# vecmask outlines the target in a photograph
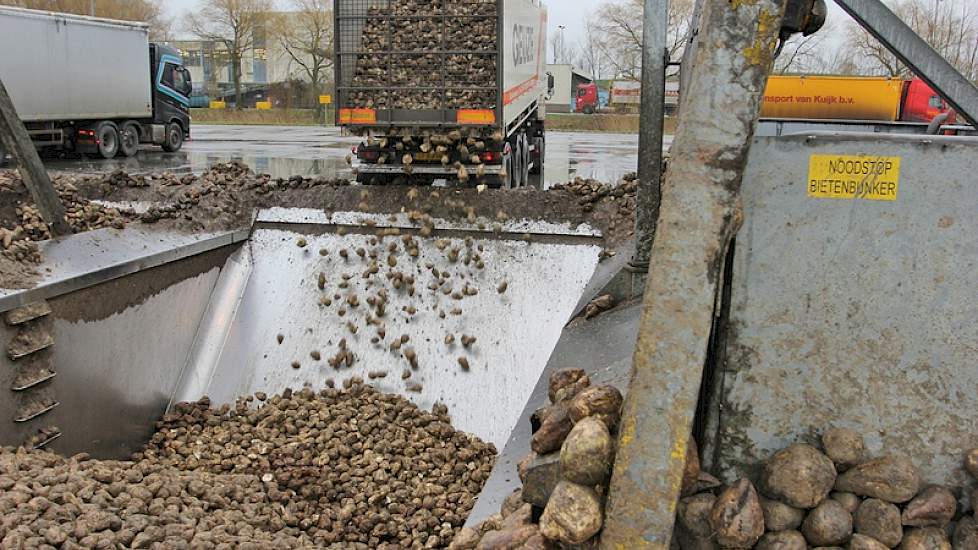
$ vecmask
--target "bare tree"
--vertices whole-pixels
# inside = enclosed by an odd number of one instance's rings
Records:
[[[162,15],[166,3],[162,0],[157,1],[147,0],[96,0],[94,4],[95,8],[95,16],[119,20],[145,22],[150,26],[150,37],[154,40],[164,40],[168,37],[171,21]],[[90,0],[0,0],[0,5],[6,5],[26,8],[84,15],[92,15],[91,10],[94,3]]]
[[[291,0],[291,11],[277,14],[274,20],[273,31],[282,47],[293,63],[299,66],[311,85],[311,93],[316,96],[321,94],[333,63],[333,39],[334,35],[332,9],[333,0]]]
[[[973,0],[900,0],[891,4],[893,11],[940,54],[972,81],[978,79],[978,67],[975,62],[978,55],[978,7]],[[875,39],[855,24],[850,24],[846,34],[846,45],[855,52],[860,72],[871,74],[883,73],[889,76],[904,78],[911,76],[909,69]]]
[[[827,72],[826,54],[830,51],[827,46],[828,38],[835,33],[835,23],[829,20],[819,32],[806,36],[796,35],[786,41],[775,61],[774,72],[780,74],[805,72],[810,73]]]
[[[605,65],[606,63],[605,54],[601,44],[595,22],[588,17],[584,22],[584,27],[585,31],[582,43],[577,47],[579,52],[577,65],[590,74],[595,79],[602,79],[605,74]]]
[[[564,34],[561,30],[551,35],[549,42],[555,64],[564,64],[571,63],[575,57],[575,46],[566,42]]]
[[[642,28],[644,5],[644,0],[609,0],[600,6],[593,17],[595,33],[606,60],[615,71],[617,77],[629,79],[639,79],[641,72]],[[667,27],[667,50],[671,61],[679,61],[690,33],[694,0],[670,0],[669,5]]]
[[[202,0],[200,8],[194,12],[189,12],[184,16],[187,29],[202,39],[223,42],[230,62],[237,109],[242,109],[241,79],[242,59],[247,51],[254,47],[256,34],[263,32],[271,5],[271,0]]]

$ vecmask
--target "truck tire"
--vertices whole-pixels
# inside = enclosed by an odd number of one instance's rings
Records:
[[[164,151],[173,153],[180,150],[183,144],[184,136],[183,129],[179,124],[171,122],[166,126],[163,144],[161,146]]]
[[[546,146],[545,137],[541,136],[533,138],[535,154],[530,156],[534,158],[530,172],[532,175],[538,175],[543,173],[543,166],[545,158]]]
[[[583,113],[589,115],[591,115],[595,113],[595,109],[593,105],[586,105],[583,109]]]
[[[126,122],[119,131],[119,149],[118,154],[125,157],[131,157],[136,155],[138,151],[139,141],[139,128],[137,124],[133,122]]]
[[[6,158],[7,154],[2,142],[0,142],[0,166],[5,166],[7,162]]]
[[[529,142],[525,132],[520,132],[517,139],[519,144],[518,165],[518,187],[521,188],[528,186],[529,182],[530,155]]]
[[[95,134],[98,141],[97,146],[98,153],[102,158],[107,159],[114,158],[119,151],[120,143],[120,136],[117,128],[113,123],[107,122],[102,122],[96,127]]]
[[[506,175],[500,177],[500,187],[504,189],[511,189],[514,187],[515,169],[516,150],[511,149],[510,153],[503,153],[502,164]]]
[[[510,168],[509,172],[510,176],[510,188],[517,189],[523,186],[522,174],[523,154],[521,141],[518,134],[513,137],[512,152],[510,156],[511,160]]]

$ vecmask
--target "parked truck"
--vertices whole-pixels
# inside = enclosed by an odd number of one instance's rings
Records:
[[[0,6],[0,77],[37,148],[99,155],[105,158],[135,155],[140,143],[157,144],[170,153],[179,150],[190,131],[189,98],[192,80],[176,49],[148,41],[148,28],[145,24]]]
[[[640,107],[641,101],[641,83],[637,81],[625,80],[617,80],[612,82],[610,97],[609,107],[618,112],[632,112],[637,113]]]
[[[415,0],[392,0],[383,3],[360,0],[334,0],[337,100],[336,122],[347,131],[365,138],[356,149],[358,182],[386,183],[407,177],[415,181],[455,180],[518,188],[528,183],[530,173],[540,172],[545,158],[545,96],[550,83],[545,73],[547,11],[540,0],[498,0],[436,3],[419,10]]]
[[[937,117],[948,113],[946,123],[953,123],[956,117],[945,101],[920,78],[906,80],[881,77],[833,76],[781,76],[771,75],[763,99],[761,118],[786,119],[852,120],[929,123]]]

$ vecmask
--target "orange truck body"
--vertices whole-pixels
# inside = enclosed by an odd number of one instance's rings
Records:
[[[771,75],[762,104],[761,117],[779,119],[799,119],[927,122],[949,109],[948,105],[921,79],[906,80],[881,77],[833,76],[793,76]]]
[[[885,78],[826,76],[780,76],[772,75],[769,79],[760,116],[767,118],[898,121],[900,117],[904,81]]]

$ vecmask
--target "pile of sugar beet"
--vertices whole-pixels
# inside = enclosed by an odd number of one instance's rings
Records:
[[[848,548],[852,550],[884,550],[888,548],[911,550],[940,550],[955,548],[978,549],[978,530],[973,512],[966,513],[949,487],[925,484],[919,471],[908,457],[898,454],[868,457],[861,434],[842,428],[828,428],[821,436],[821,449],[802,443],[792,445],[775,453],[761,466],[756,485],[747,479],[682,498],[678,506],[675,539],[680,548],[756,548],[763,549]],[[978,448],[965,454],[964,465],[971,475],[978,477]],[[694,492],[698,489],[685,483],[693,472],[688,465],[683,492]]]
[[[83,454],[67,458],[49,452],[7,448],[0,450],[0,548],[7,550],[42,548],[266,549],[323,548],[442,548],[448,545],[463,524],[494,463],[495,447],[452,428],[446,407],[436,404],[430,413],[419,409],[402,397],[379,393],[369,386],[347,380],[342,389],[287,391],[272,397],[260,393],[214,409],[206,398],[196,403],[182,403],[160,421],[150,442],[129,461],[93,460]]]
[[[960,504],[952,488],[925,483],[911,459],[901,455],[868,456],[861,434],[842,428],[829,428],[821,435],[821,449],[800,442],[778,451],[760,466],[758,480],[740,479],[726,485],[702,469],[695,440],[690,439],[672,542],[674,548],[695,550],[756,548],[766,550],[804,550],[808,548],[863,550],[901,549],[906,550],[978,550],[978,489],[970,495],[972,512]],[[556,371],[550,380],[550,405],[535,412],[531,420],[533,426],[532,453],[517,465],[522,487],[505,499],[499,512],[474,527],[464,527],[449,548],[453,550],[535,550],[596,547],[604,521],[604,501],[614,460],[613,438],[620,419],[621,395],[611,386],[590,386],[588,376],[581,370]],[[965,455],[964,468],[978,480],[978,448]]]
[[[614,434],[620,421],[623,398],[618,389],[610,385],[591,385],[589,376],[581,369],[562,369],[551,374],[548,387],[550,404],[534,412],[531,418],[533,433],[531,444],[532,453],[519,463],[518,474],[524,486],[505,499],[500,511],[474,527],[465,527],[453,541],[450,550],[544,550],[556,548],[580,548],[595,542],[604,522],[603,503],[614,458]]]

